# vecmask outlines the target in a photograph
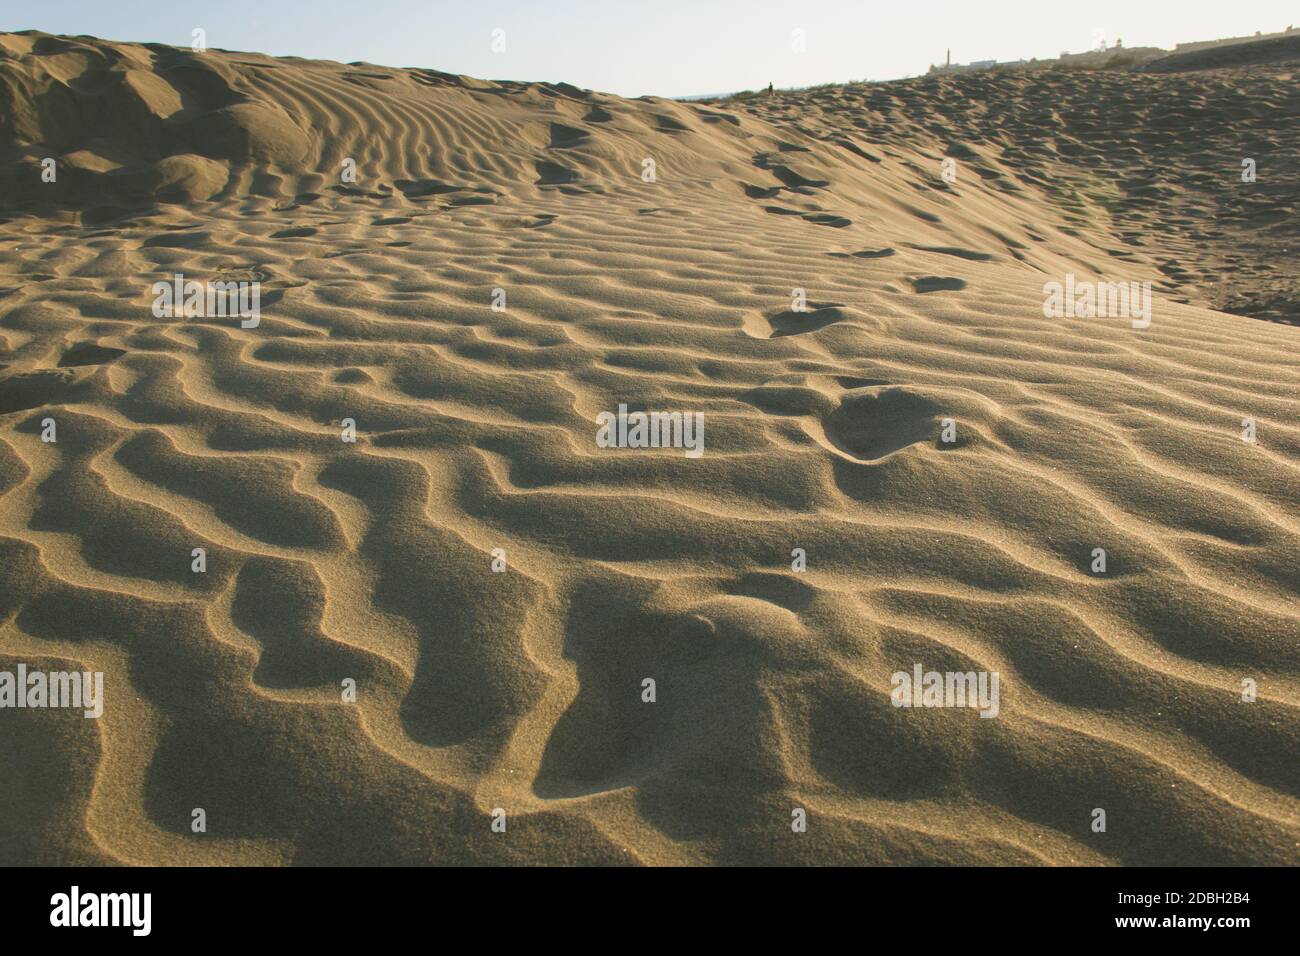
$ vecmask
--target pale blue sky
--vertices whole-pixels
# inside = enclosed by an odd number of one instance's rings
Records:
[[[922,73],[951,47],[954,61],[1048,57],[1090,49],[1100,30],[1111,44],[1171,46],[1176,42],[1276,31],[1300,20],[1294,0],[1072,0],[638,0],[221,0],[217,2],[138,2],[134,0],[10,0],[0,8],[0,31],[29,29],[189,46],[193,27],[205,28],[210,46],[345,61],[361,60],[395,66],[420,66],[485,78],[560,81],[617,94],[674,96],[728,92],[774,83],[779,87],[862,79],[888,79]],[[505,52],[494,53],[490,45],[494,28],[505,30]],[[806,52],[792,51],[792,30],[805,30]]]

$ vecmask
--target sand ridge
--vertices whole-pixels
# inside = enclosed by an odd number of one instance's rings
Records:
[[[1221,74],[924,81],[701,104],[625,99],[561,85],[493,83],[439,73],[29,34],[0,34],[5,213],[0,242],[0,671],[18,663],[104,671],[107,703],[99,721],[54,711],[0,710],[0,861],[8,863],[961,863],[1292,864],[1300,844],[1300,426],[1300,355],[1296,327],[1213,311],[1195,238],[1157,208],[1105,206],[1114,142],[1046,135],[1045,101],[1104,99],[1118,112],[1180,82],[1227,97]],[[174,275],[260,282],[261,323],[153,316],[151,284]],[[1043,283],[1066,276],[1153,283],[1153,322],[1043,316]],[[706,453],[597,447],[596,418],[619,407],[704,413]],[[913,668],[1000,673],[1000,713],[893,707],[891,674]],[[1243,218],[1295,207],[1285,179],[1241,199],[1231,157],[1221,187],[1198,179],[1187,201],[1237,204]],[[1246,245],[1224,269],[1268,261],[1248,301],[1285,320],[1295,272]],[[1283,67],[1268,67],[1248,100],[1262,129],[1295,98]],[[1249,241],[1286,249],[1295,217]],[[39,182],[45,156],[58,157],[59,180]]]

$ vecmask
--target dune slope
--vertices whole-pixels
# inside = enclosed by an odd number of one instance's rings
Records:
[[[628,100],[560,85],[490,83],[446,74],[26,34],[0,34],[0,668],[103,671],[106,706],[97,721],[66,710],[0,709],[0,863],[806,863],[1289,864],[1300,846],[1300,329],[1294,328],[1294,186],[1265,157],[1296,157],[1294,78],[1275,65],[1244,86],[1221,74],[972,78],[785,94],[744,104]],[[923,669],[1000,675],[998,713],[892,706],[891,676]],[[702,413],[705,449],[599,447],[596,418],[619,409]],[[261,321],[154,315],[154,282],[258,281]],[[1118,317],[1045,317],[1045,282],[1151,282],[1150,325]],[[1269,137],[1254,194],[1239,179],[1241,150],[1186,133],[1213,112]],[[1262,320],[1213,310],[1235,295]],[[1196,167],[1175,182],[1163,150]]]

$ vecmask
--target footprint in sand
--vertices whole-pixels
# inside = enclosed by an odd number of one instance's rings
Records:
[[[916,293],[927,293],[939,291],[958,291],[966,288],[967,284],[964,280],[955,277],[935,276],[924,276],[909,279]]]
[[[478,206],[481,205],[492,205],[496,204],[496,198],[493,196],[481,195],[471,195],[467,196],[458,196],[451,198],[448,202],[448,207]]]
[[[715,124],[721,122],[726,122],[736,126],[740,126],[740,119],[732,114],[702,111],[701,116],[706,123]]]
[[[58,364],[59,368],[87,366],[110,363],[127,352],[123,349],[101,346],[93,342],[80,342],[72,345],[65,351]]]
[[[580,146],[590,140],[590,133],[585,130],[556,123],[551,123],[549,129],[549,147],[565,149]]]
[[[835,228],[843,228],[852,224],[852,221],[846,217],[833,214],[821,213],[817,214],[805,214],[802,218],[811,223]]]
[[[846,396],[837,408],[822,422],[827,439],[843,453],[860,461],[877,461],[915,444],[928,442],[939,435],[940,408],[932,400],[901,387],[888,387],[883,389]]]
[[[394,184],[403,194],[407,199],[465,191],[471,187],[456,186],[433,179],[415,180],[398,179]]]
[[[970,261],[991,261],[996,258],[993,254],[956,247],[942,246],[924,246],[909,244],[910,248],[921,251],[946,255]]]
[[[830,180],[818,180],[808,179],[789,167],[781,164],[776,164],[765,167],[789,189],[806,190],[824,188],[830,185]]]
[[[0,377],[0,414],[30,409],[61,402],[68,399],[73,388],[81,379],[75,372],[45,369]]]
[[[655,122],[657,130],[661,132],[677,133],[689,131],[689,127],[673,117],[663,114],[654,114],[653,118]]]
[[[767,319],[771,329],[770,338],[803,334],[817,330],[848,318],[841,305],[835,304],[817,306],[810,303],[809,311],[798,312],[791,310],[786,310]]]
[[[533,163],[539,177],[535,184],[542,185],[558,185],[572,183],[578,181],[579,175],[576,171],[562,165],[548,161],[539,160]]]
[[[895,250],[891,247],[886,247],[876,250],[863,250],[851,253],[837,252],[828,253],[831,257],[838,258],[849,258],[872,259],[889,257],[896,254]]]

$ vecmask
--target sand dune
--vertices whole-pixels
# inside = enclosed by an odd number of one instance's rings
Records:
[[[0,666],[104,672],[103,716],[50,709],[0,709],[0,863],[808,863],[1289,864],[1300,851],[1300,335],[1296,322],[1297,89],[1285,64],[1237,72],[989,74],[691,104],[407,70],[31,34],[0,34]],[[891,676],[914,668],[1000,675],[999,713],[893,706]],[[620,409],[703,414],[705,451],[597,446],[597,416]],[[1045,282],[1151,283],[1151,320],[1044,316]],[[259,282],[260,319],[154,316],[155,281]],[[1258,160],[1258,182],[1240,181],[1242,157]]]

